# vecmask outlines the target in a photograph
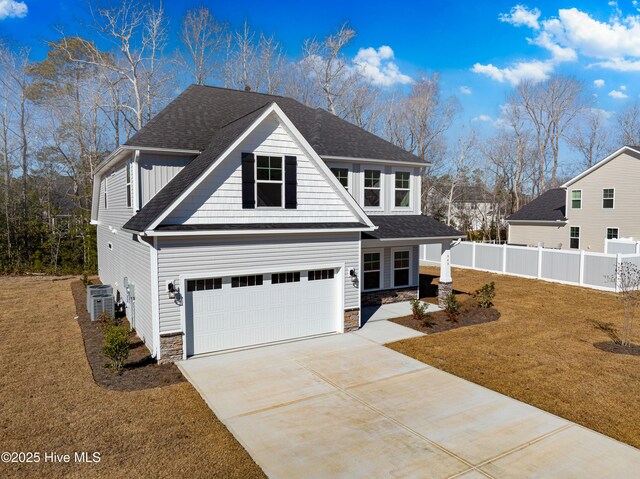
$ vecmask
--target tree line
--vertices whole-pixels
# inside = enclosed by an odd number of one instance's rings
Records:
[[[457,98],[443,96],[439,74],[421,74],[407,87],[393,88],[373,84],[362,65],[344,54],[357,32],[346,22],[332,33],[306,39],[295,57],[286,52],[276,35],[258,31],[248,22],[233,26],[205,7],[192,8],[181,19],[170,19],[160,4],[121,0],[116,3],[89,3],[81,33],[52,32],[45,59],[34,61],[29,48],[6,41],[0,43],[0,165],[2,176],[0,203],[3,219],[0,224],[0,272],[93,272],[97,269],[95,229],[90,223],[92,179],[96,167],[116,147],[141,128],[189,83],[208,84],[292,97],[309,106],[320,107],[382,137],[430,162],[424,173],[422,197],[424,212],[462,229],[472,229],[457,205],[473,190],[475,201],[491,205],[482,210],[483,219],[479,234],[483,239],[501,239],[502,219],[550,187],[559,185],[565,173],[560,156],[563,145],[571,147],[582,163],[573,169],[588,167],[622,144],[640,144],[640,104],[631,102],[615,117],[595,108],[593,97],[584,83],[572,77],[554,76],[542,82],[523,81],[506,96],[493,136],[480,138],[472,123],[455,129],[462,111]]]

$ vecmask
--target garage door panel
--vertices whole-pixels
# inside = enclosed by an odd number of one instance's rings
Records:
[[[301,272],[299,281],[271,284],[271,274],[263,274],[264,281],[262,285],[231,288],[230,278],[223,279],[222,289],[187,292],[185,309],[187,328],[187,354],[190,355],[248,346],[332,332],[337,330],[339,322],[339,312],[341,275],[337,274],[331,279],[309,281],[305,272]]]

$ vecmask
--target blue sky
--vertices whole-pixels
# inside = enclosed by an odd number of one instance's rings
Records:
[[[448,95],[456,95],[463,108],[461,122],[470,122],[485,132],[494,128],[505,94],[524,77],[542,78],[554,72],[573,75],[584,81],[595,100],[594,106],[611,114],[629,101],[635,101],[640,93],[636,80],[640,72],[640,15],[637,1],[574,1],[570,3],[534,0],[526,4],[515,1],[464,1],[436,0],[420,2],[399,1],[340,1],[306,2],[280,1],[270,2],[247,0],[228,2],[205,2],[219,18],[238,26],[246,18],[259,30],[275,34],[291,57],[298,55],[302,40],[313,35],[323,36],[332,31],[343,21],[349,20],[359,34],[345,52],[354,59],[361,49],[370,49],[374,58],[382,46],[390,47],[394,54],[378,59],[383,67],[393,62],[401,79],[406,75],[415,77],[422,72],[440,72],[443,91]],[[0,35],[32,46],[34,61],[42,58],[46,52],[44,41],[56,35],[54,25],[63,25],[68,33],[80,32],[86,4],[83,0],[46,1],[24,0],[25,8],[17,0],[0,0]],[[183,1],[164,1],[165,7],[175,27],[186,9],[201,2]],[[400,82],[384,88],[406,88]]]

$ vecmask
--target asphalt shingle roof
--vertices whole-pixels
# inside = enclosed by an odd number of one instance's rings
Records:
[[[463,233],[429,216],[423,215],[372,215],[368,217],[379,228],[375,231],[362,233],[362,239],[388,239],[446,237],[465,237]]]
[[[424,162],[418,157],[324,110],[310,108],[290,98],[214,87],[191,85],[146,125],[124,144],[129,146],[197,150],[202,152],[179,173],[131,219],[123,227],[133,231],[144,231],[160,216],[165,209],[207,169],[234,140],[246,130],[267,106],[275,102],[283,111],[319,155],[355,158],[382,159],[396,161]]]
[[[561,221],[566,220],[566,191],[562,188],[556,188],[547,191],[526,205],[516,212],[507,217],[507,221]]]

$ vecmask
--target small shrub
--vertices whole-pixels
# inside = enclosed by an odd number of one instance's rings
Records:
[[[101,325],[104,330],[110,326],[120,326],[121,322],[120,319],[110,315],[106,311],[102,311],[97,318],[97,320]]]
[[[457,317],[460,311],[460,306],[456,296],[452,293],[449,293],[444,300],[445,311],[448,316],[450,321],[457,322]]]
[[[496,292],[495,289],[495,283],[491,282],[484,285],[480,288],[475,291],[473,295],[477,300],[481,308],[490,308],[493,304],[493,300],[495,297]]]
[[[82,274],[82,276],[81,280],[84,285],[84,286],[88,286],[92,284],[92,281],[88,279],[88,274],[85,270]]]
[[[432,319],[431,315],[429,313],[425,313],[424,317],[421,324],[422,324],[423,327],[428,328],[433,326],[436,324]]]
[[[120,326],[108,323],[104,323],[104,342],[102,350],[104,354],[111,362],[107,365],[120,374],[129,355],[131,346],[130,341],[130,332],[128,327],[124,326]]]
[[[423,302],[418,299],[414,299],[410,301],[412,309],[413,319],[419,321],[423,321],[427,313],[426,308]]]

